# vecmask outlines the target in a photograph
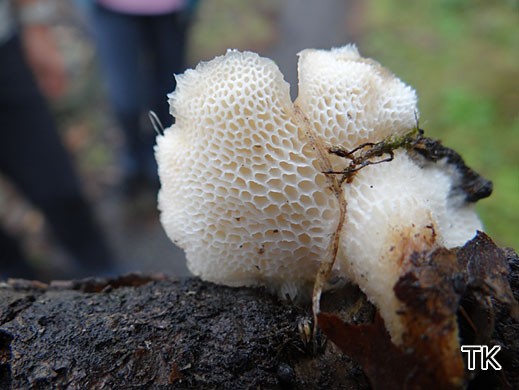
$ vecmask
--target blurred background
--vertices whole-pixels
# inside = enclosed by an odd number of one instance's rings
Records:
[[[250,1],[234,0],[200,0],[188,31],[187,66],[192,67],[202,60],[208,60],[230,48],[255,51],[276,61],[290,84],[293,98],[297,95],[296,52],[306,48],[328,48],[355,42],[362,55],[374,58],[415,89],[419,95],[420,125],[429,137],[440,139],[463,156],[467,164],[495,184],[492,196],[479,202],[477,208],[491,237],[500,245],[519,249],[519,122],[518,118],[519,86],[519,2],[515,0],[441,0],[437,1],[371,0],[283,0]],[[121,193],[122,168],[116,157],[124,142],[107,98],[93,38],[93,27],[71,1],[55,0],[59,19],[53,30],[65,59],[69,82],[65,95],[51,101],[52,110],[57,119],[60,134],[79,172],[82,185],[113,251],[117,272],[163,272],[179,276],[187,275],[183,253],[168,240],[159,222],[154,192],[130,198]],[[42,280],[68,276],[69,256],[52,235],[43,215],[25,199],[9,181],[0,176],[0,225],[23,244],[23,249]]]

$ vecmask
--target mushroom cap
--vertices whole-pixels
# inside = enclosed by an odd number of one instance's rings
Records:
[[[322,157],[307,136],[309,126],[317,141],[325,145],[340,145],[348,150],[368,142],[380,142],[388,137],[405,135],[417,125],[416,92],[374,61],[362,58],[353,45],[330,50],[305,50],[299,54],[299,95],[294,104],[290,100],[289,87],[274,62],[249,52],[230,51],[177,77],[177,88],[170,96],[171,112],[177,120],[157,141],[156,153],[162,186],[158,197],[162,223],[169,237],[186,252],[189,270],[206,280],[229,285],[264,285],[276,291],[293,296],[313,283],[321,261],[329,257],[329,245],[339,225],[339,201],[327,175],[323,174]],[[412,251],[461,245],[483,227],[473,209],[453,194],[456,176],[445,163],[420,164],[410,158],[405,150],[397,150],[393,161],[365,167],[355,174],[352,181],[343,183],[342,195],[346,205],[345,222],[341,233],[336,272],[354,280],[380,309],[392,335],[397,341],[400,329],[397,311],[399,303],[392,290],[400,269],[401,258]],[[329,155],[333,170],[341,171],[349,164],[349,159]]]
[[[377,142],[391,135],[396,136],[404,135],[416,126],[418,113],[417,106],[417,99],[415,91],[374,60],[362,58],[354,45],[348,45],[343,47],[325,50],[306,49],[299,53],[298,71],[299,75],[299,92],[296,103],[308,117],[314,129],[328,143],[342,146],[349,150],[363,143],[370,142]]]
[[[397,150],[391,162],[365,167],[358,171],[351,182],[343,184],[343,195],[346,203],[345,222],[340,235],[340,251],[336,261],[337,272],[355,282],[378,307],[395,342],[399,342],[404,328],[397,313],[403,306],[393,292],[393,287],[401,275],[402,260],[414,251],[423,251],[441,246],[449,248],[462,245],[474,236],[477,230],[482,230],[482,225],[472,206],[460,200],[456,193],[457,172],[444,161],[436,164],[419,164],[410,158],[405,150]],[[353,45],[327,51],[310,49],[299,53],[299,94],[296,103],[306,115],[315,131],[328,145],[340,145],[350,151],[361,144],[379,142],[391,136],[403,136],[417,126],[418,113],[416,92],[375,61],[361,57]],[[350,161],[332,156],[332,161],[339,172]]]
[[[307,144],[293,116],[288,86],[274,62],[250,52],[228,51],[226,55],[200,65],[177,78],[177,88],[170,96],[171,111],[176,119],[176,123],[157,139],[156,153],[162,186],[159,196],[162,223],[169,237],[186,252],[189,270],[207,280],[230,285],[251,285],[264,284],[293,295],[306,284],[312,284],[321,259],[325,257],[330,237],[336,229],[338,201],[327,185],[327,178],[319,170],[314,151]]]

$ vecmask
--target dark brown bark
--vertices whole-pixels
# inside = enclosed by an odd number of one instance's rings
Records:
[[[68,388],[72,389],[148,387],[163,385],[173,388],[222,389],[328,388],[333,389],[369,389],[369,381],[358,364],[322,336],[309,340],[310,307],[280,301],[262,289],[224,287],[194,279],[178,281],[162,276],[129,275],[113,279],[96,279],[46,284],[18,280],[0,284],[0,388]],[[342,289],[324,295],[321,307],[326,312],[340,312],[341,318],[350,324],[361,324],[362,328],[348,325],[356,340],[339,335],[341,339],[356,348],[348,347],[369,375],[402,371],[405,359],[385,359],[377,350],[393,351],[382,331],[369,327],[375,317],[375,310],[357,288],[347,285]],[[473,388],[517,386],[519,367],[519,326],[509,313],[510,307],[496,300],[493,305],[493,329],[483,329],[490,342],[504,346],[499,358],[505,370],[477,375],[469,385]],[[505,251],[510,268],[507,275],[516,299],[519,291],[519,259],[513,251]],[[462,305],[476,326],[486,326],[486,313],[477,302],[463,301]],[[362,340],[363,328],[373,333],[372,340]],[[371,383],[390,383],[381,378],[371,378]],[[375,368],[379,361],[386,365],[382,371]],[[374,353],[371,366],[369,357],[362,354]],[[361,348],[366,341],[371,348]]]
[[[297,325],[311,319],[309,308],[281,302],[261,289],[229,288],[193,279],[177,281],[161,277],[128,276],[114,280],[70,282],[47,286],[37,283],[14,281],[0,287],[0,388],[126,388],[133,386],[169,385],[173,388],[225,389],[316,388],[368,388],[367,381],[359,367],[329,343],[320,347],[304,343]]]

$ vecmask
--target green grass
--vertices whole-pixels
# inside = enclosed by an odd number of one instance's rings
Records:
[[[415,2],[382,0],[372,1],[366,12],[365,38],[358,44],[363,54],[374,58],[393,71],[396,75],[415,88],[419,97],[420,123],[430,137],[441,139],[445,145],[458,151],[464,158],[467,164],[494,183],[494,191],[491,197],[480,201],[477,208],[485,224],[487,232],[501,245],[519,248],[519,123],[518,109],[519,75],[519,9],[516,1],[470,1],[466,0],[429,2],[424,0]]]

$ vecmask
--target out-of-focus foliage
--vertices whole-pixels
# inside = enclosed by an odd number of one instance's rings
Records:
[[[494,192],[490,198],[481,201],[477,207],[489,233],[499,244],[519,248],[519,116],[518,112],[519,92],[519,6],[517,1],[475,1],[463,0],[423,1],[384,0],[370,2],[365,11],[364,39],[359,44],[362,53],[375,58],[416,89],[420,97],[421,126],[429,137],[441,139],[446,146],[453,148],[463,156],[469,166],[494,182]]]

